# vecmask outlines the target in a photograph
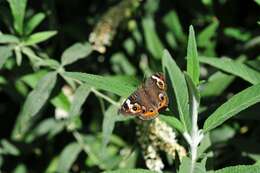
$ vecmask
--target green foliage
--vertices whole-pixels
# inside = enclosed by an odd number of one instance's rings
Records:
[[[10,0],[8,1],[10,6],[13,17],[14,27],[18,34],[22,35],[24,31],[23,28],[24,30],[24,22],[25,10],[27,2],[27,0]]]
[[[187,86],[185,80],[185,78],[183,74],[180,70],[176,63],[171,56],[168,51],[164,51],[164,55],[162,59],[162,63],[165,70],[165,73],[169,75],[170,80],[173,87],[178,107],[178,108],[180,119],[184,126],[185,131],[190,131],[191,129],[191,123],[189,115],[188,100],[188,91]]]
[[[80,152],[81,152],[82,148],[81,147],[77,142],[73,142],[73,143],[68,144],[63,150],[59,158],[60,158],[58,162],[57,171],[62,173],[69,172],[70,168]]]
[[[259,84],[252,86],[238,93],[231,98],[225,103],[221,106],[211,115],[209,117],[204,124],[203,130],[206,132],[216,127],[221,124],[226,120],[237,114],[239,112],[258,102],[260,102],[260,94],[259,92],[260,88],[260,84]]]
[[[156,33],[154,21],[150,17],[146,17],[148,18],[143,19],[142,24],[144,32],[145,42],[148,50],[152,55],[153,57],[157,59],[161,59],[161,58],[163,54],[163,49],[164,49],[159,37]]]
[[[156,173],[154,171],[150,171],[142,169],[118,169],[120,170],[112,171],[106,171],[103,173],[138,173],[136,172],[141,173]]]
[[[259,115],[260,95],[259,16],[259,0],[242,2],[220,0],[215,2],[211,0],[189,1],[127,0],[123,2],[109,1],[96,2],[74,1],[55,2],[50,0],[38,2],[23,0],[0,1],[0,109],[0,129],[2,138],[0,142],[0,172],[24,173],[29,172],[60,172],[151,173],[156,170],[160,172],[199,173],[208,173],[259,172]],[[157,121],[136,121],[137,117],[120,115],[118,111],[123,101],[140,86],[144,78],[161,71],[165,73],[169,103],[169,107],[158,115],[158,131],[146,127]],[[179,161],[178,155],[184,146],[188,154]],[[147,104],[157,102],[137,97]],[[167,152],[161,156],[157,149]],[[248,13],[236,13],[241,9]],[[140,131],[141,127],[147,130]]]
[[[92,52],[91,47],[89,43],[81,44],[82,43],[77,43],[73,45],[64,51],[61,57],[61,61],[62,65],[67,65],[72,63],[87,56]]]
[[[237,62],[227,58],[220,59],[216,58],[206,57],[200,57],[199,60],[203,63],[205,63],[215,67],[232,74],[236,76],[238,76],[247,81],[253,84],[256,84],[260,82],[260,73],[257,71],[240,62]]]
[[[247,165],[233,166],[221,169],[214,172],[215,173],[243,173],[247,172],[248,173],[258,173],[260,172],[259,167],[260,169],[260,165],[258,164],[254,165]]]
[[[73,72],[65,72],[64,75],[68,77],[72,78],[75,80],[79,80],[89,85],[90,86],[97,88],[95,89],[100,89],[114,93],[120,96],[122,96],[127,97],[130,93],[134,91],[134,87],[130,83],[125,80],[125,77],[115,76],[107,76],[105,77],[97,75],[83,73]],[[120,83],[120,85],[117,84]]]
[[[189,33],[188,45],[187,52],[187,72],[191,77],[196,86],[199,82],[199,78],[200,72],[199,63],[197,49],[195,37],[194,30],[192,26],[190,26]]]
[[[53,88],[54,87],[56,82],[57,76],[56,72],[51,72],[47,74],[37,83],[37,84],[34,90],[30,92],[23,106],[21,111],[18,116],[17,122],[12,134],[13,139],[18,139],[22,138],[24,134],[30,127],[32,122],[32,118],[36,116],[36,115],[40,110],[43,106],[49,97]]]

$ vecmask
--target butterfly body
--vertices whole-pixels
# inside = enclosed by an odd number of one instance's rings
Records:
[[[156,73],[149,78],[133,93],[125,100],[120,109],[119,112],[125,115],[133,115],[138,117],[143,120],[148,120],[156,118],[158,115],[159,110],[164,109],[168,106],[168,97],[166,92],[167,88],[164,75],[161,73]]]

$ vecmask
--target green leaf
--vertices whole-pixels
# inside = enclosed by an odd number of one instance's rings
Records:
[[[256,84],[260,82],[260,73],[251,68],[244,64],[240,62],[234,61],[228,58],[221,58],[205,57],[201,57],[199,58],[200,62],[208,64],[212,66],[220,69],[224,71],[240,77],[245,80],[253,84]]]
[[[146,18],[142,20],[142,24],[144,31],[144,35],[145,41],[147,48],[154,58],[159,59],[163,58],[162,57],[164,48],[162,42],[161,43],[159,36],[155,33],[157,33],[155,27],[154,20],[151,18]]]
[[[75,135],[78,141],[80,140],[80,141],[84,142],[84,150],[88,155],[88,165],[95,165],[104,170],[108,170],[115,169],[121,162],[123,158],[123,156],[118,154],[118,152],[120,152],[119,147],[121,147],[125,147],[126,145],[121,139],[119,142],[118,137],[115,142],[114,138],[116,137],[111,136],[111,143],[112,144],[107,147],[106,147],[104,152],[101,152],[102,144],[102,136],[100,135],[94,135],[96,136],[90,135],[83,135],[85,136],[78,134]],[[115,148],[115,145],[120,146]]]
[[[225,143],[227,141],[231,140],[236,134],[236,130],[234,128],[227,125],[223,125],[218,128],[213,130],[212,130],[210,134],[211,140],[213,144],[218,143]]]
[[[172,33],[173,31],[173,33],[177,40],[178,40],[183,43],[187,42],[186,41],[186,36],[183,31],[182,26],[180,22],[179,18],[176,12],[172,10],[167,14],[165,14],[167,15],[163,17],[163,21],[165,25],[169,28]]]
[[[15,156],[21,155],[20,154],[20,150],[19,152],[18,148],[8,141],[4,139],[2,139],[1,142],[2,147],[2,151],[0,152],[3,152],[5,154],[9,154]]]
[[[6,43],[19,43],[19,40],[16,36],[7,34],[0,34],[0,42],[1,44]]]
[[[67,112],[68,112],[68,111],[70,107],[70,102],[68,96],[67,97],[62,89],[59,94],[50,100],[50,101],[54,106],[55,108],[59,108]]]
[[[118,107],[112,105],[105,111],[102,126],[102,144],[103,150],[106,147],[109,142],[111,135],[112,135],[115,124],[115,123],[118,119],[120,115],[116,112],[118,112]]]
[[[213,114],[208,117],[204,124],[203,128],[204,132],[208,132],[210,130],[215,128],[220,125],[225,121],[235,115],[239,112],[258,102],[260,102],[260,83],[256,85],[252,86],[242,91],[235,95],[217,109]]]
[[[165,50],[164,53],[162,60],[163,68],[164,66],[164,71],[169,75],[174,91],[178,108],[178,110],[181,122],[183,123],[185,131],[190,132],[191,126],[191,120],[189,114],[188,103],[189,99],[188,95],[188,91],[184,75],[183,74],[167,50]]]
[[[14,27],[18,34],[19,33],[21,36],[23,33],[23,28],[25,12],[27,1],[28,0],[8,0],[10,6],[14,21]]]
[[[187,72],[196,86],[199,84],[200,69],[198,57],[197,48],[196,43],[194,30],[192,26],[190,26],[189,31],[189,35],[187,51]]]
[[[216,34],[217,29],[219,25],[219,23],[218,19],[214,18],[212,23],[199,33],[199,34],[197,38],[197,42],[199,47],[203,47],[207,48],[207,45],[208,47],[211,43],[213,41],[211,40]]]
[[[61,59],[62,65],[64,66],[72,63],[89,55],[92,51],[91,45],[90,44],[86,42],[85,44],[80,43],[76,43],[74,44],[63,52]]]
[[[102,173],[155,173],[157,172],[143,169],[117,169],[119,170],[110,171],[106,171]]]
[[[31,91],[26,99],[24,104],[18,116],[14,129],[12,133],[12,138],[14,139],[18,139],[22,138],[25,132],[29,129],[33,122],[33,117],[38,113],[45,103],[49,97],[55,85],[57,77],[57,73],[55,72],[50,72],[44,76],[37,84],[33,91]]]
[[[159,119],[165,122],[173,128],[178,130],[179,132],[184,133],[185,130],[182,123],[176,118],[172,116],[168,116],[162,115],[160,114],[159,118],[161,118]]]
[[[42,78],[45,74],[46,75],[48,71],[46,70],[37,70],[39,71],[30,74],[24,75],[26,76],[21,77],[21,80],[26,83],[26,84],[32,88],[36,88],[34,87],[38,84],[37,83],[41,77]]]
[[[260,7],[260,0],[254,0],[255,1]]]
[[[70,117],[72,116],[79,115],[80,113],[80,109],[84,102],[88,96],[91,90],[91,89],[88,84],[83,84],[79,87],[78,87],[74,95],[73,102],[72,100],[71,106],[69,111],[69,115]]]
[[[194,166],[193,170],[191,170],[192,168],[191,169],[192,162],[191,164],[191,159],[187,157],[184,157],[182,160],[179,170],[179,172],[177,173],[206,173],[206,169],[205,166],[206,162],[205,158],[204,160],[201,160],[203,161],[199,163],[199,162],[194,163],[195,167]]]
[[[59,158],[57,169],[57,172],[62,173],[70,172],[69,171],[70,169],[73,163],[74,163],[82,149],[79,143],[74,142],[69,144],[68,144],[63,150]]]
[[[248,41],[250,39],[251,35],[251,33],[249,32],[244,32],[240,29],[238,28],[234,28],[228,27],[230,28],[225,28],[224,30],[224,34],[230,37],[240,41]]]
[[[38,13],[36,14],[31,18],[30,19],[25,25],[25,35],[30,35],[34,30],[44,19],[46,17],[44,13]]]
[[[14,50],[15,54],[16,60],[17,65],[20,66],[22,62],[22,58],[21,47],[17,46],[16,46]]]
[[[109,142],[113,132],[114,126],[115,128],[115,123],[119,121],[123,121],[129,119],[129,117],[121,116],[123,115],[118,114],[118,109],[120,109],[116,106],[112,105],[111,106],[110,105],[106,111],[105,110],[102,126],[102,146],[104,150],[105,148]]]
[[[113,54],[110,60],[111,62],[113,71],[117,74],[118,74],[122,73],[121,74],[133,75],[137,74],[136,73],[135,65],[134,67],[129,61],[127,57],[122,53],[120,52],[118,53]]]
[[[27,173],[28,171],[25,165],[24,164],[20,164],[17,166],[16,167],[13,171],[12,173]]]
[[[260,173],[260,165],[258,164],[254,164],[256,165],[244,165],[232,166],[221,169],[214,172],[215,173]]]
[[[61,121],[56,120],[53,118],[48,118],[46,119],[41,121],[35,128],[31,129],[27,135],[26,136],[26,142],[30,143],[35,140],[35,139],[44,135],[49,134],[48,138],[49,136],[50,138],[52,134],[50,134],[54,132],[52,131],[58,128],[62,129],[61,126],[63,126],[63,122]]]
[[[190,116],[192,120],[192,124],[197,124],[198,120],[198,112],[200,101],[200,95],[198,90],[192,80],[190,76],[186,73],[185,74],[185,78],[187,83],[189,94],[189,106]]]
[[[104,77],[102,76],[84,73],[76,72],[66,72],[62,74],[66,75],[65,76],[84,82],[90,86],[95,87],[95,88],[111,92],[124,97],[128,97],[130,93],[132,93],[135,89],[135,87],[134,87],[127,81],[122,78],[119,78],[115,76],[114,77],[108,76]]]
[[[12,51],[11,47],[7,46],[0,46],[0,70],[8,58],[12,55]]]
[[[206,83],[202,84],[201,83],[200,89],[201,97],[207,97],[218,96],[234,81],[235,77],[230,75],[225,74],[221,72],[217,72],[210,76],[210,77]]]
[[[44,31],[42,32],[38,32],[31,35],[24,41],[24,45],[27,46],[33,45],[44,41],[52,37],[57,34],[57,31]]]

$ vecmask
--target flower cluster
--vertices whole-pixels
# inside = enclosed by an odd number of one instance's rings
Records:
[[[108,10],[97,24],[94,29],[91,33],[89,37],[89,41],[92,45],[92,48],[97,51],[101,53],[105,53],[106,51],[106,46],[110,46],[115,34],[118,27],[120,23],[131,16],[132,11],[138,7],[139,5],[139,0],[125,0],[123,1],[122,1],[118,4]]]
[[[157,118],[150,122],[143,122],[137,121],[137,130],[138,142],[140,143],[143,153],[146,164],[146,165],[149,169],[154,171],[161,172],[164,167],[164,165],[158,153],[159,149],[160,150],[165,152],[174,159],[176,158],[176,153],[177,153],[180,159],[180,160],[185,156],[187,155],[186,151],[184,147],[177,143],[176,136],[176,135],[172,128],[168,126],[165,122],[163,122],[158,118]]]

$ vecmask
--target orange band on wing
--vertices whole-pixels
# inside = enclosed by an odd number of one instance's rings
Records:
[[[144,120],[148,120],[153,119],[158,116],[158,112],[156,111],[150,112],[148,111],[144,113],[139,116],[140,118]]]
[[[161,104],[158,109],[159,110],[162,108],[168,107],[168,98],[166,96],[164,100],[160,102]]]

